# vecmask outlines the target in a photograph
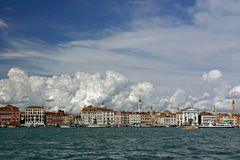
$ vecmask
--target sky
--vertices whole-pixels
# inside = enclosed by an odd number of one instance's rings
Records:
[[[153,104],[156,110],[183,108],[191,105],[201,110],[209,110],[213,104],[220,111],[229,111],[231,107],[231,100],[234,96],[237,101],[237,108],[239,108],[240,82],[240,29],[240,0],[190,0],[186,1],[172,0],[130,0],[126,1],[118,0],[54,0],[50,1],[42,0],[32,1],[0,0],[0,105],[15,104],[23,108],[29,105],[44,105],[49,109],[62,108],[70,112],[77,112],[85,105],[94,105],[105,104],[119,110],[135,110],[138,99],[142,98],[146,109]]]

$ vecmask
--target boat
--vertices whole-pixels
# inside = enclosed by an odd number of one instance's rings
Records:
[[[14,125],[8,125],[5,127],[10,128],[16,128],[18,126]]]
[[[60,128],[71,128],[71,126],[67,125],[59,125]]]
[[[102,127],[98,124],[90,124],[86,126],[89,128],[97,128]]]
[[[199,127],[202,128],[234,128],[234,126],[232,124],[228,123],[216,123],[214,124],[210,122],[210,123],[200,125]]]
[[[198,129],[199,129],[199,126],[195,125],[190,125],[186,124],[188,125],[182,125],[181,128],[186,129],[195,129],[193,130]]]

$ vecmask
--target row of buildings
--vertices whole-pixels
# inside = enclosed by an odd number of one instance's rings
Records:
[[[24,126],[28,127],[35,126],[49,126],[70,125],[76,125],[81,123],[81,119],[79,115],[67,114],[65,114],[63,110],[59,110],[56,112],[47,112],[45,111],[43,106],[30,106],[26,108],[24,112],[20,111],[19,107],[14,106],[10,105],[6,105],[5,107],[0,107],[0,123],[1,127],[12,126]]]
[[[218,123],[222,123],[226,122],[231,123],[236,126],[240,126],[240,115],[236,113],[236,108],[235,101],[233,98],[232,105],[232,109],[231,113],[217,113],[214,105],[211,112],[201,112],[197,109],[193,107],[189,107],[179,110],[175,112],[169,109],[159,112],[154,111],[152,106],[147,112],[136,112],[116,111],[112,109],[101,106],[100,107],[86,106],[82,109],[79,115],[66,114],[61,109],[56,112],[45,112],[43,106],[30,106],[26,108],[24,112],[20,112],[19,108],[11,105],[8,105],[4,107],[0,107],[0,125],[3,126],[10,125],[41,126],[57,126],[61,125],[90,126],[94,125],[103,126],[179,126],[187,124],[193,124],[198,125],[207,123],[211,122]]]

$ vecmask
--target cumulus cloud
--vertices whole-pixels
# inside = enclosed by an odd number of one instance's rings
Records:
[[[176,91],[171,97],[169,101],[172,103],[175,108],[176,108],[180,105],[184,104],[186,100],[187,96],[185,90],[181,89],[177,89]]]
[[[146,82],[141,82],[134,84],[130,83],[127,78],[118,72],[108,71],[103,76],[98,73],[93,74],[81,72],[77,72],[73,77],[69,75],[64,75],[48,77],[30,76],[22,70],[18,68],[11,68],[8,73],[8,79],[4,79],[0,80],[0,104],[16,104],[23,108],[29,105],[44,105],[48,111],[58,108],[64,109],[67,112],[79,113],[81,109],[84,105],[99,105],[103,102],[111,107],[114,107],[118,109],[126,109],[126,107],[132,108],[137,102],[138,98],[141,98],[147,101],[151,96],[153,92],[153,84]]]
[[[234,87],[229,91],[229,95],[235,97],[240,97],[240,85],[238,85]]]
[[[204,72],[202,76],[202,80],[206,81],[211,82],[215,81],[219,79],[223,76],[222,72],[219,70],[212,70],[208,72]]]

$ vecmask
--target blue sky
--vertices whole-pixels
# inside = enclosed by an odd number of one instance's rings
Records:
[[[189,23],[189,17],[186,9],[194,4],[196,1],[182,1],[182,2],[175,0],[165,1],[161,0],[153,1],[117,1],[105,0],[97,1],[99,0],[81,1],[71,0],[69,1],[65,0],[57,1],[59,0],[47,1],[35,1],[27,0],[23,2],[3,0],[1,2],[1,9],[0,11],[1,19],[7,22],[10,27],[7,30],[6,36],[17,37],[21,38],[23,37],[40,39],[48,43],[53,44],[64,42],[76,39],[95,39],[103,36],[107,29],[116,28],[122,30],[130,29],[129,25],[133,20],[154,17],[158,17],[171,16],[176,17]]]
[[[240,60],[239,56],[240,48],[239,42],[240,38],[240,21],[240,2],[235,0],[189,0],[185,1],[173,0],[148,0],[144,1],[138,0],[125,1],[121,0],[68,0],[36,1],[0,0],[0,75],[1,79],[7,78],[9,69],[13,67],[18,67],[30,75],[48,76],[66,74],[73,76],[77,71],[104,74],[108,69],[119,72],[126,76],[132,83],[147,81],[153,84],[159,97],[171,97],[181,89],[189,95],[202,97],[205,93],[209,93],[214,101],[220,97],[227,97],[233,87],[239,85],[240,75]],[[211,70],[219,70],[221,74],[218,80],[213,82],[207,78],[203,78],[203,73],[210,73]]]

